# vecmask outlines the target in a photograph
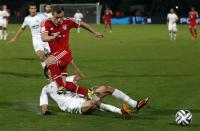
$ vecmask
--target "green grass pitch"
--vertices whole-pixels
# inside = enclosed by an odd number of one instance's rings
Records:
[[[137,131],[192,131],[200,129],[200,105],[199,101],[200,97],[199,93],[200,91],[200,40],[192,41],[187,26],[179,25],[178,28],[177,41],[173,43],[169,41],[169,37],[166,25],[114,25],[112,33],[104,33],[105,37],[102,39],[95,38],[89,33],[82,30],[78,35],[74,29],[71,33],[71,47],[75,62],[85,74],[85,79],[79,84],[89,87],[96,85],[111,85],[122,90],[135,99],[139,99],[147,96],[151,98],[150,104],[139,112],[134,112],[132,120],[124,120],[118,115],[107,112],[95,112],[91,115],[76,115],[60,112],[55,103],[51,101],[49,109],[53,111],[54,115],[48,116],[44,116],[40,115],[38,106],[40,92],[42,88],[48,81],[44,79],[40,63],[33,50],[31,39],[30,31],[27,29],[15,44],[10,44],[6,41],[0,40],[0,130],[19,130],[30,131],[48,130],[83,131],[93,131],[97,130],[112,131]],[[175,113],[181,109],[187,109],[191,111],[193,115],[193,121],[191,125],[186,127],[182,127],[175,124]],[[116,100],[111,97],[107,97],[104,101],[115,105],[120,106],[122,102]],[[9,25],[9,38],[14,35],[15,31],[21,25]],[[97,31],[103,31],[103,25],[92,25]],[[72,72],[70,66],[69,71]]]

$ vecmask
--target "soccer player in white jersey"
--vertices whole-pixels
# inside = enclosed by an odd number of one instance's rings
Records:
[[[1,6],[0,9],[0,40],[4,39],[5,41],[7,38],[8,33],[7,35],[7,29],[8,17],[10,16],[7,10],[2,10],[5,9],[5,6]]]
[[[8,35],[7,31],[8,21],[8,20],[10,16],[10,12],[8,8],[7,9],[7,5],[3,5],[2,9],[3,7],[3,11],[5,11],[7,15],[5,19],[5,24],[4,31],[3,35],[5,41],[6,40]]]
[[[178,17],[175,12],[174,9],[170,9],[170,13],[168,13],[167,17],[168,23],[168,27],[170,38],[171,41],[175,41],[176,39],[177,27],[176,22],[178,21]]]
[[[126,104],[123,104],[121,109],[118,108],[114,106],[107,104],[101,103],[103,97],[110,95],[114,96],[113,97],[126,103],[138,111],[149,102],[149,98],[147,98],[137,101],[134,100],[124,93],[118,89],[116,89],[111,86],[101,86],[95,87],[92,89],[94,94],[89,100],[75,93],[69,92],[68,92],[64,95],[58,95],[57,92],[57,86],[55,82],[52,81],[48,84],[43,87],[40,97],[40,102],[41,112],[44,114],[48,114],[48,107],[47,109],[48,103],[48,95],[56,102],[61,110],[67,112],[79,114],[85,113],[91,110],[92,109],[98,108],[101,110],[109,111],[120,114],[121,115],[126,114],[130,115],[131,111]],[[71,76],[66,78],[66,82],[72,83],[73,84],[75,76]],[[51,80],[50,73],[51,72],[47,72],[50,74],[47,74]],[[76,88],[79,88],[78,84]]]
[[[74,14],[74,18],[76,22],[80,24],[81,20],[82,22],[83,16],[83,14],[79,11],[81,10],[76,10],[78,11]],[[77,28],[77,32],[80,33],[80,28]]]
[[[36,5],[32,3],[29,6],[29,11],[30,15],[26,17],[25,17],[24,21],[22,25],[18,30],[15,35],[11,40],[10,40],[13,44],[19,36],[20,36],[27,26],[31,29],[32,39],[33,45],[35,52],[39,58],[41,62],[42,67],[44,68],[45,66],[44,60],[47,58],[44,56],[50,52],[50,50],[49,46],[47,42],[43,42],[41,39],[41,26],[42,22],[44,22],[47,18],[42,14],[37,13]]]
[[[51,4],[45,4],[44,7],[44,13],[45,17],[50,18],[52,18],[52,8]]]

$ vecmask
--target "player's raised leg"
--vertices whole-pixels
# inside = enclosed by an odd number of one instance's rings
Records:
[[[46,57],[45,56],[45,52],[41,50],[38,50],[36,53],[40,60],[41,64],[43,68],[44,69],[46,65],[45,63]]]
[[[148,103],[149,99],[150,98],[145,98],[138,101],[134,100],[131,98],[126,94],[120,90],[118,89],[116,89],[111,86],[102,86],[98,87],[94,89],[94,93],[99,97],[103,97],[107,95],[111,95],[117,99],[121,100],[126,103],[132,107],[136,109],[136,111],[139,111],[142,107]]]

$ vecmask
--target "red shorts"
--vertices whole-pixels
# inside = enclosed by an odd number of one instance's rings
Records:
[[[105,19],[105,24],[111,24],[111,19]]]
[[[67,69],[66,69],[68,64],[72,61],[72,55],[70,50],[67,50],[69,51],[62,49],[64,50],[61,50],[57,52],[52,53],[51,56],[55,58],[57,60],[57,64],[60,69],[62,73],[62,74],[66,74],[67,73]]]
[[[195,22],[190,22],[189,27],[190,28],[196,28],[197,27],[197,23]]]

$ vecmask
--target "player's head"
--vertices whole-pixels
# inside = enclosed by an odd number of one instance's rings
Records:
[[[5,5],[2,5],[2,9],[5,10],[7,10],[7,5],[3,4]]]
[[[174,9],[172,7],[170,10],[170,13],[175,13]]]
[[[52,12],[53,16],[52,20],[55,25],[60,25],[62,23],[64,15],[64,8],[58,7],[54,7]]]
[[[195,8],[193,7],[191,7],[191,11],[195,11]]]
[[[35,3],[30,3],[28,7],[30,9],[28,9],[31,16],[33,16],[37,14],[37,10],[36,5]]]
[[[45,4],[44,6],[44,10],[46,13],[50,13],[52,11],[52,7],[51,4]]]
[[[77,12],[79,13],[80,11],[78,8]]]

